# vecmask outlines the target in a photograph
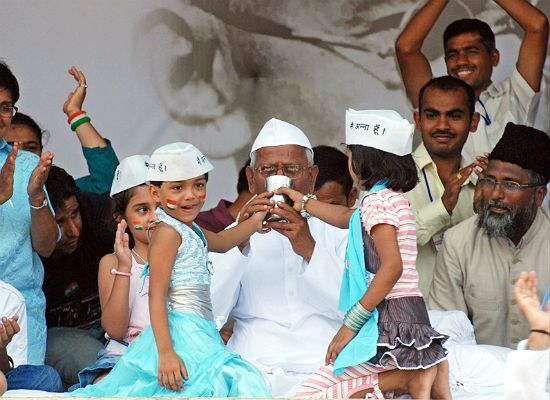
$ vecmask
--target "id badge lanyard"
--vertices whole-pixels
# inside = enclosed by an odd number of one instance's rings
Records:
[[[436,251],[437,253],[441,250],[443,239],[443,235],[441,234],[436,234],[432,236],[431,240],[432,244]],[[423,176],[428,195],[431,204],[433,202],[433,198],[430,187],[428,179],[424,168],[423,167],[422,172]]]

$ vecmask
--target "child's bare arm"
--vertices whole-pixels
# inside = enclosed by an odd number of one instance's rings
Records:
[[[188,378],[184,363],[174,351],[169,331],[168,316],[166,305],[166,299],[171,275],[178,248],[181,243],[181,236],[171,227],[165,224],[161,224],[153,232],[150,242],[148,257],[150,268],[149,297],[149,304],[152,327],[159,357],[158,366],[158,384],[177,392],[183,388],[183,380]]]
[[[98,277],[98,284],[100,301],[102,313],[101,320],[103,328],[111,338],[121,340],[128,331],[130,314],[129,303],[130,277],[125,275],[117,274],[113,275],[110,270],[114,269],[122,273],[131,273],[132,259],[129,247],[129,239],[128,235],[125,231],[127,226],[123,219],[118,225],[116,234],[115,245],[115,253],[105,255],[100,261]]]
[[[209,251],[218,252],[225,252],[245,241],[254,233],[262,230],[263,221],[270,207],[264,204],[263,209],[264,211],[255,212],[249,217],[235,226],[217,233],[212,232],[207,230],[203,230],[205,236],[208,242],[208,247]]]
[[[320,219],[329,224],[346,230],[349,226],[349,221],[355,209],[349,208],[344,206],[326,203],[315,199],[309,199],[305,204],[305,210],[310,214]],[[276,190],[276,194],[287,194],[294,203],[294,209],[299,212],[301,211],[303,198],[304,194],[289,188],[280,188]]]

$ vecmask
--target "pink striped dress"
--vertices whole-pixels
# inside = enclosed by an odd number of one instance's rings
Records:
[[[377,374],[395,368],[408,370],[425,369],[444,361],[446,357],[446,351],[442,345],[448,337],[439,333],[431,327],[426,307],[418,286],[418,276],[415,266],[417,252],[415,219],[410,204],[401,193],[387,188],[364,196],[361,202],[361,217],[364,230],[363,235],[367,270],[376,274],[382,264],[370,233],[376,225],[387,224],[395,227],[398,245],[403,263],[402,275],[383,301],[377,307],[379,312],[378,329],[379,333],[377,354],[366,362],[354,367],[346,369],[342,375],[337,376],[332,373],[332,366],[323,366],[305,382],[295,397],[324,398],[348,398],[360,391],[366,390],[367,398],[384,398],[378,387]]]

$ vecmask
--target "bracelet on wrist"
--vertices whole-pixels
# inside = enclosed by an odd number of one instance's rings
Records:
[[[34,206],[29,200],[29,204],[32,210],[40,210],[44,208],[48,205],[48,201],[46,196],[39,206]]]
[[[531,328],[530,333],[537,333],[544,334],[550,336],[550,332],[547,331],[542,329],[532,329]]]
[[[115,268],[112,268],[110,272],[113,275],[119,275],[124,276],[131,277],[132,274],[129,272],[125,272],[119,271]]]
[[[68,118],[68,122],[72,131],[74,131],[81,125],[87,122],[91,122],[90,118],[84,110],[80,110],[80,111],[74,113]]]
[[[302,218],[308,219],[312,217],[310,213],[306,211],[306,206],[307,202],[311,199],[317,199],[316,195],[309,193],[302,197],[300,214]]]
[[[358,300],[348,311],[345,315],[343,323],[347,327],[356,333],[360,331],[361,329],[370,318],[373,313],[365,309]]]
[[[73,119],[81,115],[86,114],[86,111],[82,110],[80,110],[73,113],[69,116],[67,121],[69,125],[73,122],[74,122]]]

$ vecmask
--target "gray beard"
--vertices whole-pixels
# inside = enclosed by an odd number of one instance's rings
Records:
[[[490,237],[499,237],[512,238],[518,235],[523,235],[531,226],[536,216],[537,208],[535,205],[534,195],[528,204],[520,207],[516,207],[504,202],[492,200],[486,201],[482,198],[478,201],[478,227],[483,228]],[[501,214],[494,213],[489,210],[489,207],[500,207],[508,209],[508,212]]]

